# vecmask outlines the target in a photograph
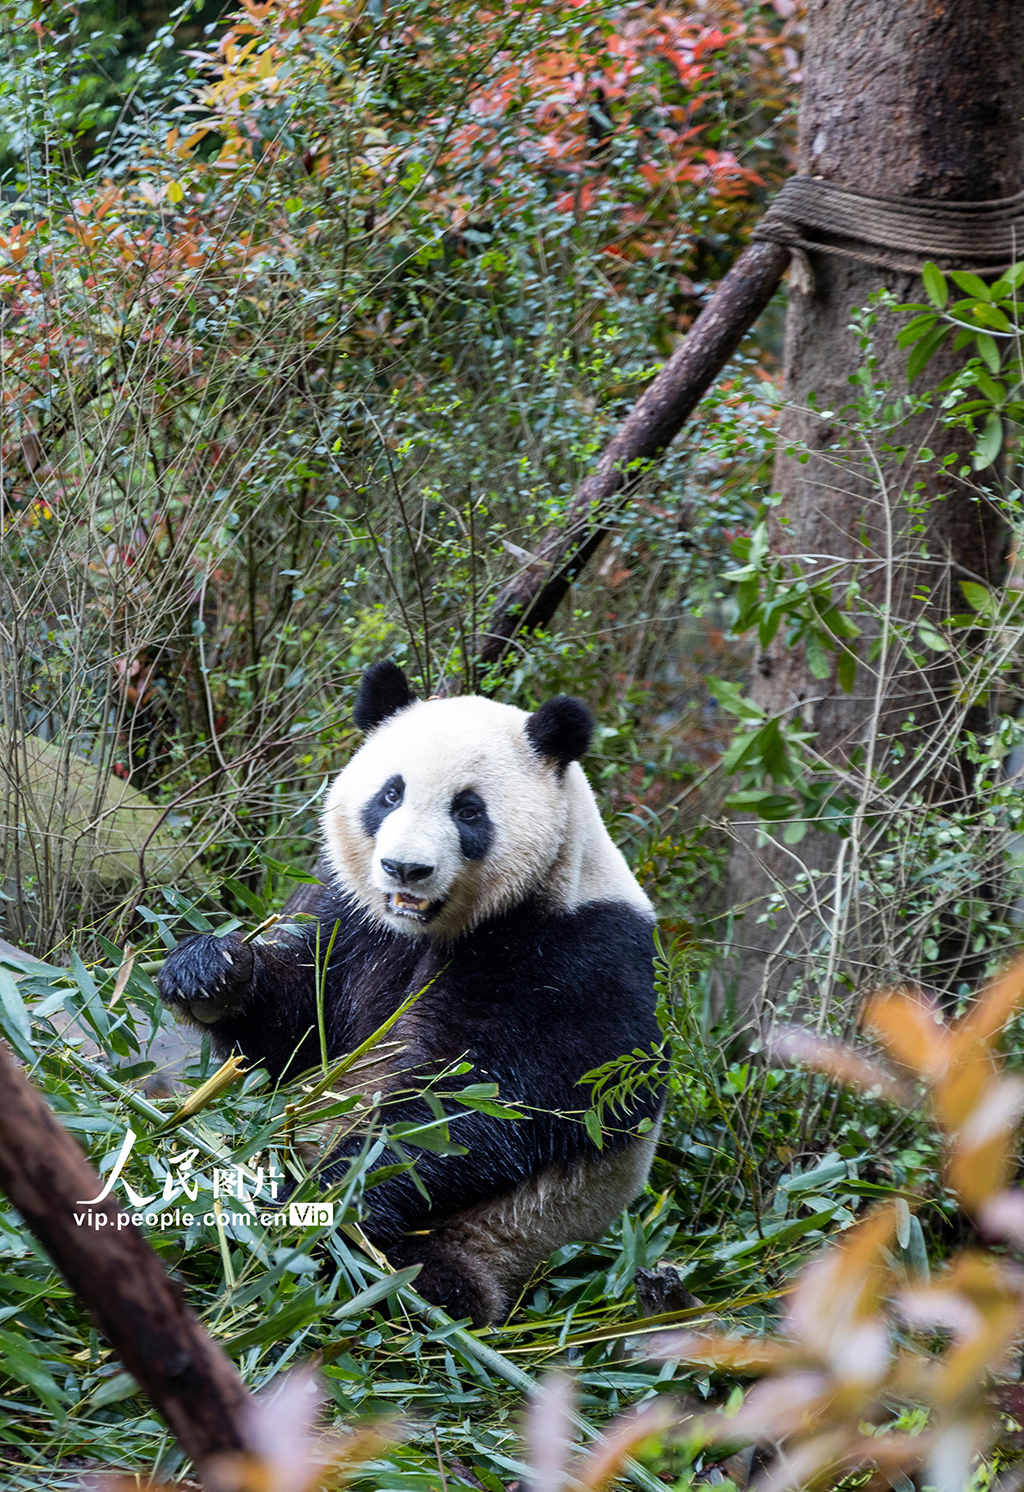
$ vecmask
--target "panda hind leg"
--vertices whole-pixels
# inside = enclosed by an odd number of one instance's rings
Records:
[[[512,1192],[469,1208],[449,1218],[431,1232],[407,1235],[395,1244],[383,1244],[390,1262],[397,1267],[420,1263],[424,1264],[414,1286],[421,1295],[457,1318],[470,1317],[476,1327],[503,1322],[536,1267],[556,1249],[574,1240],[598,1239],[612,1221],[645,1187],[660,1127],[660,1114],[653,1130],[618,1149],[594,1153],[570,1168],[551,1167]]]
[[[419,1263],[423,1266],[412,1287],[429,1302],[442,1308],[455,1320],[469,1317],[475,1328],[501,1321],[506,1305],[505,1294],[480,1261],[459,1247],[457,1243],[441,1232],[409,1236],[386,1249],[389,1261],[396,1269]]]

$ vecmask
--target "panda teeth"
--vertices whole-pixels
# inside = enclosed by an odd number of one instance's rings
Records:
[[[408,914],[419,915],[428,911],[431,904],[429,898],[418,898],[404,892],[394,892],[389,895],[390,908],[393,912]]]

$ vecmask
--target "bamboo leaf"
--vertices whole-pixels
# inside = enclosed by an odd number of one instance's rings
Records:
[[[33,1341],[29,1337],[22,1335],[17,1336],[6,1330],[0,1330],[0,1372],[5,1372],[34,1391],[42,1402],[59,1418],[63,1418],[66,1395],[40,1360]]]
[[[0,1025],[20,1058],[31,1065],[37,1058],[32,1043],[31,1021],[16,980],[7,970],[0,967]]]
[[[317,1302],[315,1298],[316,1290],[312,1288],[301,1293],[298,1299],[247,1331],[221,1342],[221,1346],[229,1356],[236,1357],[252,1347],[274,1342],[283,1342],[294,1336],[305,1327],[334,1309],[334,1303],[329,1301]]]
[[[423,1266],[419,1263],[402,1269],[379,1280],[336,1308],[332,1313],[333,1319],[343,1319],[361,1314],[411,1285],[420,1273]]]

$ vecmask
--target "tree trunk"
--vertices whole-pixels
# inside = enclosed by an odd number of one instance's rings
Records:
[[[1004,0],[968,5],[942,0],[810,0],[800,121],[799,170],[856,191],[887,197],[979,201],[1011,196],[1024,186],[1024,3]],[[876,474],[824,454],[844,433],[843,421],[813,411],[842,411],[855,396],[848,380],[861,359],[850,314],[883,285],[904,302],[924,298],[917,278],[820,252],[812,255],[815,284],[809,295],[790,290],[783,371],[787,401],[775,471],[775,490],[782,495],[770,526],[773,552],[816,557],[809,569],[856,562],[863,594],[904,620],[929,608],[937,618],[964,609],[959,580],[993,581],[1000,573],[1004,537],[997,513],[933,463],[917,467],[908,480],[923,479],[928,500],[920,532],[900,499],[910,469],[895,456],[881,458],[887,499]],[[731,865],[731,902],[738,912],[735,996],[738,1010],[760,1020],[828,939],[856,849],[834,835],[812,830],[799,845],[758,844],[754,825],[741,823]],[[801,645],[789,648],[782,630],[755,658],[751,695],[770,715],[795,717],[816,732],[815,749],[840,766],[872,736],[902,731],[912,711],[917,733],[935,726],[952,701],[953,672],[943,655],[924,673],[903,661],[879,688],[863,637],[854,692],[844,695],[835,677],[814,678]],[[897,394],[906,391],[906,354],[893,345],[899,323],[883,314],[877,329],[878,372]],[[899,439],[912,453],[925,444],[938,456],[965,449],[963,438],[938,426],[930,412],[913,419]],[[948,340],[914,388],[933,387],[963,359]],[[835,969],[830,965],[809,998],[828,1001]],[[877,966],[850,970],[854,985],[877,973]],[[771,920],[760,920],[774,891],[777,898]],[[855,572],[851,567],[839,574],[837,588]]]
[[[113,1196],[95,1203],[104,1186],[73,1139],[15,1063],[5,1045],[0,1042],[0,1184],[30,1230],[39,1239],[121,1359],[156,1404],[211,1492],[234,1485],[233,1459],[254,1449],[249,1426],[251,1400],[236,1370],[183,1301],[180,1287],[168,1277],[159,1259]]]

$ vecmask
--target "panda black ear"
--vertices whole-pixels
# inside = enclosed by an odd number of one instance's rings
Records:
[[[387,719],[416,701],[417,696],[413,693],[403,672],[393,661],[387,660],[372,665],[364,672],[353,712],[353,720],[358,729],[365,733],[374,729]]]
[[[581,758],[589,748],[595,722],[591,711],[583,701],[571,696],[561,695],[549,699],[527,719],[526,734],[531,745],[540,755],[557,763],[560,773],[564,773],[570,763]]]

